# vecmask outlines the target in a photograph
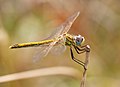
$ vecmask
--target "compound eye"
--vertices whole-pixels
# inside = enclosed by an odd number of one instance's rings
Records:
[[[80,46],[84,41],[84,37],[83,37],[80,35],[74,37],[74,41],[77,46]]]
[[[82,42],[84,38],[82,36],[81,41]]]
[[[76,45],[80,45],[81,43],[81,42],[80,38],[76,38]]]
[[[76,42],[80,42],[80,39],[78,38],[77,37]]]

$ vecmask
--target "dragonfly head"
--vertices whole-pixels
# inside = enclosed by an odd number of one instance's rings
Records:
[[[79,46],[84,43],[85,40],[84,37],[83,37],[80,35],[76,36],[74,36],[74,39],[75,45]]]

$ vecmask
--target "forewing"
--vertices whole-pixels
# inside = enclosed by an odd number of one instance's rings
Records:
[[[66,20],[62,25],[64,27],[61,33],[61,35],[68,32],[71,27],[73,23],[79,15],[80,13],[81,12],[77,12],[75,13]]]
[[[55,30],[47,39],[53,38],[57,36],[61,35],[68,32],[71,27],[73,23],[79,15],[80,13],[81,12],[77,12],[73,14],[73,15],[68,18],[67,19],[67,20],[55,29]]]

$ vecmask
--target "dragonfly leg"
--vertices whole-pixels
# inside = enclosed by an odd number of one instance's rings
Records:
[[[72,59],[73,60],[77,63],[83,66],[84,70],[87,70],[84,64],[85,63],[75,58],[73,54],[72,48],[70,46],[70,50]]]
[[[85,46],[81,46],[80,48],[76,46],[74,46],[74,48],[80,51],[84,51],[83,50],[86,52],[90,52],[90,46],[88,45],[83,45]],[[79,51],[78,54],[80,54]]]
[[[74,48],[78,54],[80,54],[86,52],[84,48],[79,48],[76,46],[74,46]]]
[[[83,54],[81,53],[87,52],[85,47],[87,46],[86,44],[86,46],[82,46],[81,48],[76,47],[78,46],[73,46],[74,48],[78,54]],[[81,63],[85,64],[82,60]],[[80,61],[80,60],[79,59],[79,61]]]

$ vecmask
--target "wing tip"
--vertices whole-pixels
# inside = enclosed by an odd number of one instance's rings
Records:
[[[72,21],[73,23],[80,14],[80,11],[78,11],[74,13],[70,18]]]
[[[75,13],[75,14],[77,18],[80,14],[80,11],[78,11]]]
[[[79,12],[78,10],[77,15],[80,15],[80,11]]]

